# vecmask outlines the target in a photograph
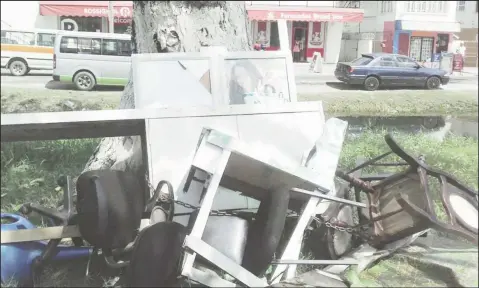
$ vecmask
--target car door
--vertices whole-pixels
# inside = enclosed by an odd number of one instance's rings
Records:
[[[392,56],[382,56],[374,61],[371,65],[373,68],[371,72],[379,76],[381,80],[382,85],[387,86],[395,86],[399,84],[399,80],[398,80],[400,73],[399,73],[397,64],[395,60]]]
[[[400,84],[398,85],[407,86],[417,86],[424,82],[422,78],[420,68],[416,67],[419,65],[415,61],[405,56],[397,56],[396,58],[398,66],[401,71],[401,75],[399,80]]]

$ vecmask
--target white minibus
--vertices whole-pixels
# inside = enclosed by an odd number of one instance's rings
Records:
[[[103,85],[122,86],[126,85],[129,76],[131,61],[131,36],[126,34],[118,34],[91,32],[62,31],[58,33],[55,43],[53,59],[53,80],[58,81],[72,83],[80,90],[86,91],[90,91],[97,85]]]
[[[4,68],[9,69],[12,75],[17,76],[21,76],[25,75],[32,70],[51,70],[53,67],[53,55],[55,38],[59,30],[39,29],[34,29],[28,30],[8,28],[8,29],[1,29],[1,67]]]

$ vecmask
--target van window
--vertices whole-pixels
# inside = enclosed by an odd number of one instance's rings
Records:
[[[55,38],[55,34],[47,33],[38,33],[37,36],[37,45],[40,46],[52,47],[54,46]]]
[[[131,50],[131,41],[125,40],[120,40],[118,41],[119,47],[119,56],[131,56],[132,51]]]
[[[91,54],[97,55],[101,55],[101,39],[92,39],[92,50]]]
[[[70,53],[77,54],[78,52],[78,38],[74,37],[69,37],[65,36],[61,38],[60,47],[60,53]]]
[[[92,46],[92,39],[90,38],[78,38],[78,53],[81,54],[91,54]]]
[[[118,41],[113,39],[103,39],[102,44],[102,55],[118,56]]]
[[[9,44],[28,45],[35,45],[35,37],[34,33],[30,32],[24,32],[8,31],[4,31],[4,33],[2,33],[1,42],[3,44]]]
[[[86,54],[101,55],[101,39],[84,38],[70,37],[61,37],[60,50],[61,53],[80,54]]]

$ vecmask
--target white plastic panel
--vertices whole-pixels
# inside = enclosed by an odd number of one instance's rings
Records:
[[[143,61],[135,63],[134,69],[137,76],[134,80],[135,98],[135,107],[140,108],[151,107],[151,108],[171,106],[195,106],[200,105],[213,106],[213,98],[211,94],[211,88],[209,60],[164,60],[162,61]]]

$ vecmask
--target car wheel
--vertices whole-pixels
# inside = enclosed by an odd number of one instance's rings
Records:
[[[26,75],[28,71],[28,67],[26,63],[22,60],[15,60],[9,64],[9,69],[12,75],[17,76],[22,76]]]
[[[378,78],[373,76],[368,76],[370,77],[367,77],[364,83],[364,86],[366,90],[370,91],[374,91],[378,89],[380,84],[379,80]]]
[[[74,78],[74,83],[78,90],[85,91],[89,91],[93,89],[96,84],[96,80],[92,74],[86,71],[82,71],[78,73],[77,73]]]
[[[428,78],[426,82],[426,88],[431,90],[433,89],[437,89],[439,88],[441,84],[441,80],[437,77],[435,76],[431,76],[433,77]]]

